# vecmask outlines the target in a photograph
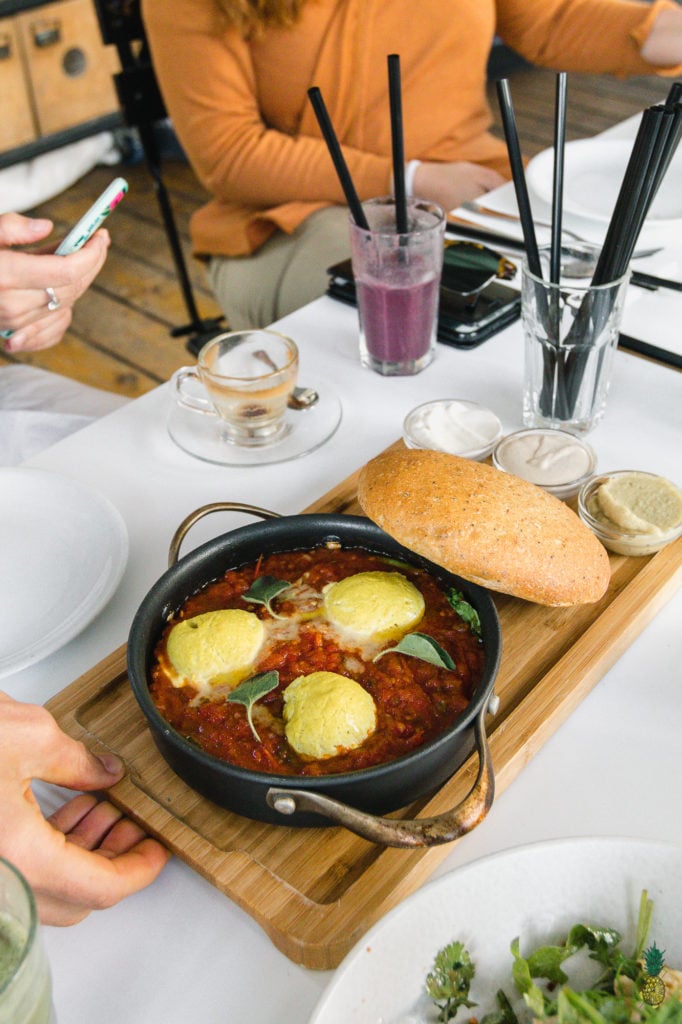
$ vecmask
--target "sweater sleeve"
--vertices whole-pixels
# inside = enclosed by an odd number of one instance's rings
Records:
[[[677,75],[681,67],[664,68],[654,67],[642,59],[639,50],[660,10],[678,6],[669,0],[656,0],[653,4],[631,0],[497,0],[497,31],[507,44],[532,63],[561,70],[594,73],[611,73],[619,76],[656,73]]]
[[[202,184],[216,200],[264,210],[295,200],[328,203],[344,203],[344,197],[325,142],[321,137],[291,134],[273,129],[264,123],[258,104],[255,78],[248,45],[237,32],[220,21],[215,6],[203,0],[143,0],[143,16],[158,79],[173,126]],[[391,159],[344,146],[344,154],[361,199],[387,191]]]

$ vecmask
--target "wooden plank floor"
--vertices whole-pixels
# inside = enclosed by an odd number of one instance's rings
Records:
[[[170,336],[171,329],[186,324],[188,316],[176,275],[151,179],[144,164],[125,168],[98,167],[60,195],[41,205],[35,212],[55,220],[55,237],[62,237],[116,173],[123,173],[130,183],[130,193],[109,221],[112,243],[106,265],[87,294],[77,304],[71,328],[60,345],[46,351],[14,357],[0,352],[0,361],[30,363],[126,396],[139,396],[167,379],[176,368],[194,360],[185,349],[185,339]],[[569,79],[567,137],[571,139],[592,135],[666,97],[666,81],[639,77],[626,81],[573,74]],[[522,147],[529,157],[551,144],[554,97],[554,73],[526,67],[513,73],[510,79]],[[205,194],[188,166],[181,161],[166,161],[162,173],[174,210],[201,318],[218,316],[220,312],[208,288],[202,266],[190,257],[188,226],[190,214],[205,201]],[[498,112],[493,88],[489,95],[493,111]]]

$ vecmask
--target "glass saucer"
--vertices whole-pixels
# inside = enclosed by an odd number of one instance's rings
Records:
[[[285,416],[285,433],[280,439],[271,444],[260,447],[245,447],[237,445],[225,439],[223,422],[217,414],[199,411],[172,399],[167,422],[168,433],[176,445],[189,454],[205,461],[226,466],[261,466],[296,459],[320,447],[335,433],[341,421],[342,409],[340,399],[322,386],[306,379],[306,384],[316,389],[319,395],[318,401],[309,408],[300,410],[287,409]]]

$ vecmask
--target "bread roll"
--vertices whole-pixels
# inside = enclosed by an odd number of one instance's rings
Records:
[[[610,576],[609,558],[604,547],[568,506],[533,484],[489,466],[439,451],[395,448],[381,454],[361,470],[357,495],[365,514],[401,544],[459,576],[483,586],[544,605],[557,606],[596,602],[606,591]]]

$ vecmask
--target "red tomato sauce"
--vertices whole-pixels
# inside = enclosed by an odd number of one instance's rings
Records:
[[[362,550],[323,546],[309,551],[278,553],[261,558],[257,563],[231,570],[188,599],[166,628],[157,646],[151,673],[150,693],[161,714],[183,736],[195,742],[208,753],[245,769],[285,775],[322,775],[359,770],[396,759],[443,733],[466,707],[481,678],[484,658],[483,644],[450,605],[444,585],[423,570]],[[208,611],[231,608],[247,609],[266,621],[271,616],[265,607],[242,598],[257,576],[269,575],[293,583],[301,578],[315,590],[356,573],[369,571],[398,571],[408,578],[423,594],[427,611],[415,629],[434,638],[450,655],[456,666],[454,671],[440,668],[414,657],[394,652],[383,655],[378,662],[363,658],[360,648],[318,630],[315,619],[299,621],[295,635],[272,645],[254,667],[254,674],[276,669],[280,684],[255,704],[254,715],[260,742],[252,735],[244,705],[226,701],[224,693],[200,700],[193,686],[174,686],[163,668],[167,635],[176,622]],[[337,672],[357,680],[373,697],[377,711],[377,730],[358,748],[323,759],[310,760],[299,755],[286,741],[282,720],[283,690],[298,676],[319,670]],[[292,614],[284,593],[273,602],[278,615]],[[264,722],[260,707],[270,711]]]

